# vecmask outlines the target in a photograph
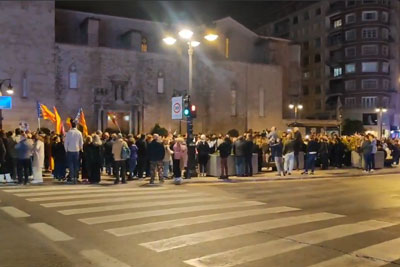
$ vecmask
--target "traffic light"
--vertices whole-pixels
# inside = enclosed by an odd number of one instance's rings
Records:
[[[185,107],[183,111],[184,116],[189,117],[190,115],[190,109],[187,107]]]
[[[197,110],[195,105],[192,104],[190,107],[190,114],[192,118],[196,118],[197,114]]]

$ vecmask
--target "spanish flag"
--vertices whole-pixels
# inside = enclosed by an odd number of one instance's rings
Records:
[[[65,131],[64,130],[64,126],[60,116],[56,108],[57,107],[53,107],[56,120],[55,123],[56,125],[55,130],[56,134],[60,134],[64,135]]]
[[[75,116],[75,121],[76,121],[82,126],[83,130],[83,135],[86,136],[88,135],[88,130],[85,118],[84,113],[82,108],[80,108],[76,117]]]
[[[53,121],[51,122],[56,123],[56,115],[47,108],[48,107],[38,102],[37,103],[38,117],[43,119]]]

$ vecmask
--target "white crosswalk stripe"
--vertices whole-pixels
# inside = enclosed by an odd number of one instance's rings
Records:
[[[396,260],[400,258],[400,252],[399,248],[400,244],[400,238],[389,240],[388,241],[373,245],[359,250],[352,253],[354,255],[365,257],[370,257],[383,260],[388,262]]]
[[[309,266],[307,267],[345,267],[349,266],[350,267],[376,267],[383,266],[387,265],[387,262],[382,261],[378,260],[371,260],[354,256],[348,255],[343,255],[345,256],[338,257]]]
[[[53,241],[66,241],[74,239],[70,236],[60,231],[52,226],[45,223],[35,223],[28,225],[32,228],[36,230],[49,239]]]
[[[113,222],[118,222],[128,220],[158,216],[170,215],[202,211],[209,211],[222,209],[235,208],[243,208],[264,205],[266,204],[261,202],[255,201],[240,201],[242,202],[222,203],[205,205],[191,206],[187,207],[171,208],[156,210],[136,212],[125,213],[119,214],[94,217],[79,219],[78,220],[89,225]]]
[[[80,254],[89,260],[93,265],[93,266],[104,267],[131,267],[131,266],[116,259],[98,250],[93,249],[91,250],[84,250],[80,252]]]
[[[250,216],[262,215],[285,212],[294,211],[300,210],[296,208],[284,207],[272,207],[274,208],[269,208],[249,210],[229,212],[207,215],[186,218],[173,220],[150,223],[147,224],[135,225],[124,227],[109,229],[105,231],[117,236],[123,236],[135,234],[139,233],[150,232],[165,229],[171,229],[173,228],[191,225],[232,219]]]
[[[49,208],[50,207],[57,207],[76,206],[92,204],[114,203],[121,202],[135,201],[144,200],[151,200],[156,199],[154,200],[169,199],[175,199],[193,197],[205,197],[209,195],[205,193],[183,193],[185,194],[173,195],[161,195],[163,196],[158,195],[136,196],[123,197],[105,198],[85,200],[67,201],[58,202],[41,204],[41,206]]]
[[[217,267],[222,266],[227,267],[234,266],[248,262],[257,260],[269,257],[315,244],[356,234],[392,226],[395,224],[384,222],[371,220],[350,224],[345,224],[308,232],[301,234],[290,236],[286,238],[255,245],[243,247],[241,248],[228,251],[185,261],[188,264],[197,267],[203,266],[212,267]],[[345,265],[336,265],[339,266],[347,266]]]
[[[4,212],[13,217],[16,218],[30,217],[30,215],[25,212],[18,209],[14,207],[10,206],[4,206],[6,207],[1,207],[0,210],[4,211]]]
[[[344,217],[343,215],[327,213],[321,213],[311,214],[275,219],[258,222],[244,224],[213,230],[189,234],[141,244],[141,245],[155,251],[160,252],[197,244],[209,241],[213,241],[221,239],[243,235],[261,231],[283,227],[291,226],[304,223],[316,222],[321,221]]]
[[[177,204],[185,204],[202,203],[206,202],[227,201],[232,200],[232,198],[214,197],[206,197],[208,198],[201,197],[192,198],[183,200],[169,200],[146,202],[131,203],[114,205],[98,206],[95,207],[81,208],[63,210],[57,211],[62,214],[67,215],[81,214],[90,213],[119,210],[128,209],[140,208],[151,207],[165,206]]]

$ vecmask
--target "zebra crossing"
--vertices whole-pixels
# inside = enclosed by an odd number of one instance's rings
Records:
[[[221,242],[248,235],[264,233],[283,228],[289,229],[309,225],[304,232],[270,238],[263,241],[258,239],[252,243],[235,244],[233,248],[214,250],[210,249],[198,251],[196,257],[180,256],[182,266],[207,267],[227,267],[245,265],[253,262],[271,259],[277,256],[313,248],[325,242],[344,239],[390,229],[399,224],[372,219],[350,219],[346,215],[327,212],[310,212],[297,207],[281,206],[274,206],[259,201],[242,199],[228,195],[215,196],[211,193],[164,187],[148,188],[128,188],[79,186],[64,186],[62,187],[43,187],[24,189],[6,189],[2,191],[24,199],[30,203],[52,211],[71,220],[76,220],[84,225],[98,227],[112,238],[121,239],[138,236],[136,245],[156,255],[171,252],[178,253],[188,248]],[[308,266],[317,267],[342,266],[385,266],[400,259],[400,238],[394,238],[366,245],[353,251],[343,251],[335,247],[323,247],[342,254],[335,257],[315,262]],[[28,226],[56,241],[72,240],[73,238],[44,223],[33,223]],[[118,266],[135,266],[94,249],[86,249],[79,254],[92,260],[102,258]],[[0,207],[0,210],[14,217],[25,217],[30,216],[10,206]],[[167,236],[157,237],[157,231],[169,231]],[[192,226],[203,226],[199,229],[192,231]],[[215,229],[212,223],[219,223]],[[103,266],[100,260],[97,266]],[[148,236],[142,234],[153,233]],[[262,189],[256,191],[261,193]],[[322,228],[317,226],[323,224]]]

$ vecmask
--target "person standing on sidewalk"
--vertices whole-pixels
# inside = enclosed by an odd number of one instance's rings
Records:
[[[156,172],[157,172],[159,180],[160,183],[164,183],[163,172],[163,161],[165,154],[165,150],[163,145],[160,141],[160,137],[158,134],[154,134],[151,142],[148,144],[147,149],[148,158],[150,162],[150,184],[154,184],[155,176]]]
[[[253,176],[253,172],[252,159],[254,145],[253,140],[253,138],[251,134],[248,134],[246,139],[245,142],[244,158],[245,162],[245,176]]]
[[[293,129],[294,137],[294,160],[295,164],[294,166],[296,170],[298,170],[300,166],[299,157],[299,152],[302,151],[303,143],[302,135],[301,134],[298,127],[296,127]]]
[[[229,136],[226,136],[223,142],[223,143],[220,144],[217,149],[218,149],[220,153],[221,169],[221,174],[220,179],[229,179],[228,164],[228,158],[231,154],[232,150],[232,145]]]
[[[67,154],[67,158],[69,171],[69,176],[71,180],[74,184],[76,184],[79,176],[79,171],[80,167],[79,156],[80,151],[82,151],[83,147],[83,140],[81,132],[75,127],[77,126],[75,121],[71,120],[71,129],[67,132],[64,145],[65,146],[65,150]]]
[[[16,144],[15,148],[17,157],[18,183],[26,185],[28,183],[30,168],[31,170],[31,165],[32,163],[31,158],[32,154],[33,146],[31,142],[27,137],[25,133],[22,133],[20,137],[20,141]]]
[[[200,138],[201,139],[198,143],[196,147],[198,159],[200,175],[201,176],[205,177],[207,175],[206,173],[206,169],[209,158],[209,155],[211,150],[209,145],[206,139],[206,137],[203,133]]]
[[[138,149],[137,168],[136,166],[137,172],[137,176],[139,179],[143,178],[143,174],[145,170],[146,165],[146,161],[147,145],[145,139],[146,136],[143,133],[137,141],[136,140],[136,145]]]
[[[372,171],[372,162],[371,158],[372,152],[372,144],[369,138],[369,135],[367,135],[365,136],[361,146],[361,150],[363,154],[365,165],[365,167],[364,172],[366,173]]]
[[[321,165],[322,165],[321,169],[323,170],[327,170],[329,166],[329,155],[328,138],[326,137],[321,137],[319,145],[319,152],[321,160]]]
[[[283,149],[284,160],[284,168],[285,174],[291,175],[292,171],[293,171],[295,156],[295,140],[292,139],[292,134],[290,133],[288,133],[286,137],[286,141],[285,141]]]
[[[172,149],[170,148],[170,144],[168,139],[164,139],[163,143],[165,152],[165,155],[163,161],[163,175],[164,179],[168,179],[169,177],[169,172],[171,160],[174,153]]]
[[[243,137],[244,136],[239,136],[239,137],[234,143],[233,148],[233,152],[235,156],[235,160],[236,176],[241,177],[245,176],[244,175],[244,171],[245,153],[245,141]]]
[[[277,140],[271,139],[270,143],[271,155],[271,156],[274,159],[278,174],[278,176],[285,176],[283,161],[283,156],[282,158],[283,150],[283,145],[280,138],[275,139]]]
[[[315,136],[311,136],[310,140],[307,145],[306,153],[306,161],[304,173],[303,171],[302,174],[308,174],[308,170],[312,169],[310,174],[314,175],[315,163],[317,156],[317,154],[319,150],[319,146],[317,138]]]
[[[375,136],[371,134],[370,135],[370,139],[372,148],[371,157],[371,163],[372,167],[371,171],[374,171],[375,167],[375,156],[377,152],[377,140]]]
[[[112,152],[114,160],[115,174],[115,178],[114,184],[118,184],[120,181],[120,176],[121,178],[121,183],[124,184],[126,183],[125,177],[126,173],[126,161],[130,156],[130,150],[127,144],[123,139],[123,137],[121,133],[117,134],[117,138],[113,144],[112,148]]]
[[[33,161],[32,165],[33,173],[33,179],[32,184],[39,184],[43,183],[43,181],[42,170],[44,166],[45,156],[45,148],[44,144],[43,139],[38,133],[34,137],[35,140],[33,148]]]

